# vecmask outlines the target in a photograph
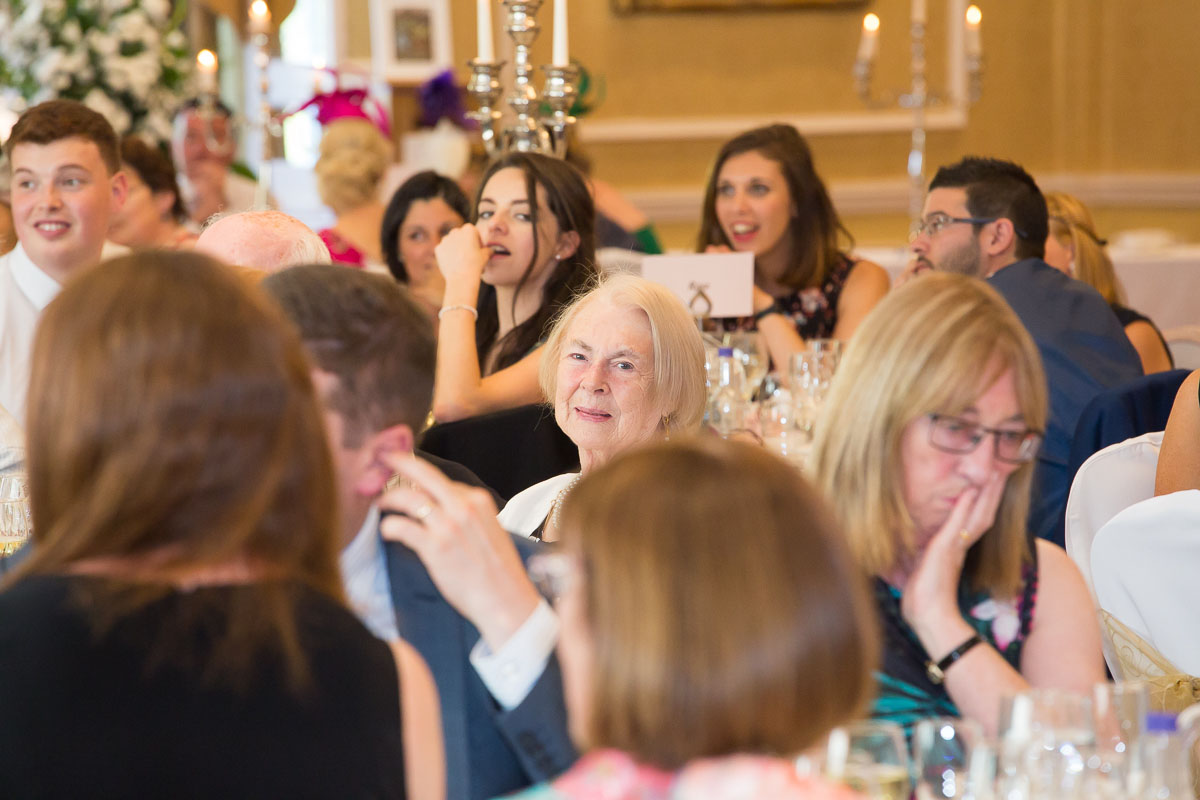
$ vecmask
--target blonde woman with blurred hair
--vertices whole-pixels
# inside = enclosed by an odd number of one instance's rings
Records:
[[[332,210],[337,218],[333,227],[318,232],[329,249],[334,262],[362,268],[370,266],[382,272],[384,262],[380,238],[385,208],[379,196],[379,186],[391,158],[390,146],[374,123],[365,119],[349,117],[334,120],[327,125],[320,146],[320,154],[315,168],[318,192],[322,202]]]
[[[1090,210],[1077,198],[1064,192],[1047,192],[1045,196],[1049,213],[1049,232],[1045,248],[1045,261],[1051,266],[1095,288],[1110,305],[1123,326],[1126,334],[1137,351],[1146,374],[1168,370],[1175,367],[1163,335],[1149,318],[1124,305],[1124,293],[1116,276],[1113,264],[1104,248],[1108,241],[1099,237]]]
[[[1031,545],[1026,523],[1031,477],[1046,420],[1046,385],[1037,347],[1016,314],[993,288],[973,276],[931,272],[914,279],[885,297],[856,333],[832,387],[814,445],[812,470],[817,486],[825,491],[859,566],[874,578],[875,598],[884,631],[884,658],[872,715],[910,726],[922,718],[950,715],[974,719],[994,734],[1002,696],[1034,687],[1089,691],[1104,675],[1098,628],[1085,582],[1062,548],[1040,539]]]

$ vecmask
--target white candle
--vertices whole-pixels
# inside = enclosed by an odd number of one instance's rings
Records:
[[[927,19],[926,0],[911,0],[911,23],[916,24],[925,25]]]
[[[252,35],[269,35],[270,27],[271,14],[266,2],[263,0],[254,0],[249,9],[249,30]]]
[[[877,50],[878,31],[880,26],[880,18],[872,12],[863,17],[862,32],[856,61],[867,63],[874,61]]]
[[[201,93],[215,94],[217,89],[216,79],[218,68],[218,60],[216,55],[212,50],[204,49],[197,54],[196,61],[199,80],[199,89]]]
[[[981,11],[978,6],[972,5],[967,8],[965,19],[965,45],[967,56],[979,58],[982,52],[981,33]]]
[[[561,67],[569,66],[567,23],[567,0],[555,0],[554,6],[552,66]]]
[[[493,29],[491,11],[491,0],[477,0],[477,61],[489,63],[494,61]]]

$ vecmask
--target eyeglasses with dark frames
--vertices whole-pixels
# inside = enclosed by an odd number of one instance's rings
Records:
[[[945,214],[937,213],[917,223],[910,237],[910,241],[924,234],[931,237],[936,235],[951,224],[963,224],[982,225],[997,221],[998,217],[953,217]],[[1029,238],[1024,231],[1014,226],[1014,231],[1020,238]]]
[[[1012,429],[990,428],[956,416],[934,413],[930,413],[929,443],[936,448],[953,454],[966,454],[974,451],[986,435],[992,435],[994,439],[994,456],[997,460],[1012,464],[1020,464],[1030,462],[1036,455],[1042,439],[1041,432],[1028,429]]]

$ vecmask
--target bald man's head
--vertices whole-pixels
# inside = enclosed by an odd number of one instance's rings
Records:
[[[297,219],[278,211],[267,210],[236,213],[218,218],[201,233],[195,248],[230,264],[264,271],[270,273],[298,265],[331,263],[331,257],[327,247],[317,234]]]

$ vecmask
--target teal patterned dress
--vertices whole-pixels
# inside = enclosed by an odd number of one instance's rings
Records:
[[[874,592],[884,634],[883,669],[875,674],[878,682],[877,694],[871,708],[871,717],[895,721],[904,728],[906,737],[911,736],[913,726],[921,719],[938,716],[962,716],[943,686],[930,681],[925,666],[929,657],[916,635],[901,616],[899,591],[878,577],[874,580]],[[1023,589],[1016,601],[998,601],[983,592],[969,591],[964,580],[959,586],[959,607],[968,623],[1018,671],[1023,645],[1031,629],[1037,590],[1037,562],[1024,568]]]

